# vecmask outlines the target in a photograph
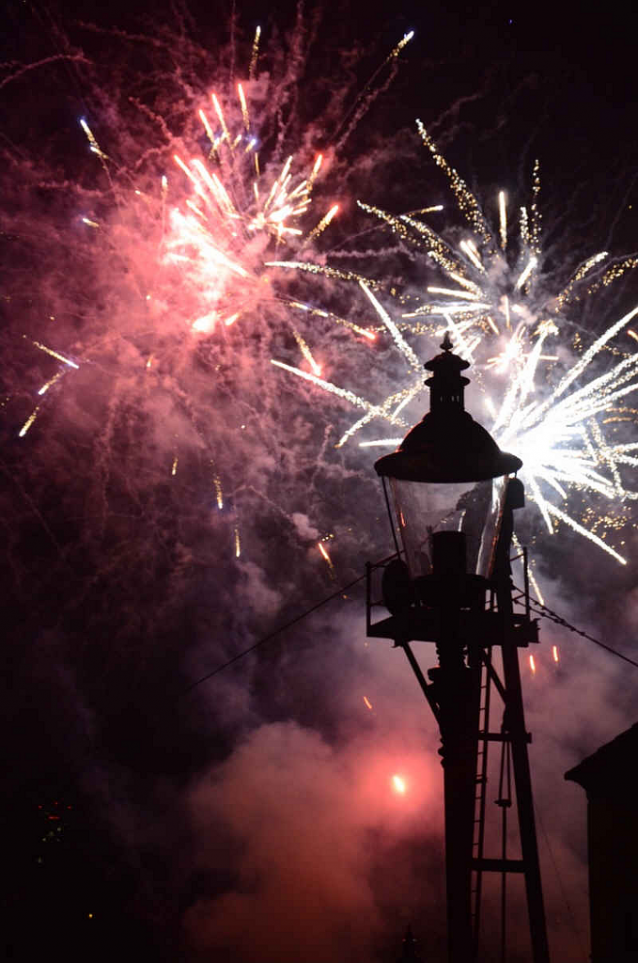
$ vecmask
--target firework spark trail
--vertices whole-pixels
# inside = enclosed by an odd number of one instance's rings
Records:
[[[249,70],[249,79],[252,79],[255,75],[259,53],[259,47],[261,35],[261,27],[257,25],[253,42]]]
[[[314,374],[318,377],[321,373],[321,366],[318,364],[309,348],[307,343],[301,334],[293,327],[293,334],[302,353],[309,364]]]
[[[62,362],[66,365],[75,369],[79,369],[79,365],[77,363],[51,348],[37,341],[32,341],[33,345],[54,358]]]
[[[43,67],[59,62],[66,62],[70,64],[83,64],[87,65],[90,63],[84,55],[79,53],[75,54],[58,54],[50,56],[28,64],[9,64],[5,66],[16,67],[14,71],[0,81],[0,91],[4,88],[30,72],[39,70]]]
[[[377,336],[375,331],[369,328],[365,328],[355,323],[348,319],[337,315],[331,312],[296,301],[287,301],[286,304],[291,308],[303,311],[311,316],[319,317],[328,319],[338,325],[343,326],[366,338],[370,341],[374,342]]]
[[[331,558],[324,544],[320,541],[317,546],[322,556],[328,567],[331,579],[334,580],[336,579],[336,570]]]
[[[66,369],[72,369],[77,371],[80,367],[78,363],[50,347],[36,340],[32,340],[31,344],[38,349],[56,360],[64,364]],[[37,396],[42,397],[63,378],[67,371],[63,369],[53,374],[37,391]],[[18,433],[19,438],[24,438],[38,417],[41,409],[41,404],[37,404],[21,427]]]
[[[271,359],[271,363],[280,368],[296,375],[301,378],[309,381],[326,391],[346,400],[354,406],[364,408],[373,417],[384,414],[385,410],[384,407],[375,406],[348,389],[344,389],[322,379],[315,375],[275,359]],[[401,420],[397,423],[407,426],[407,422]]]
[[[36,406],[31,414],[19,431],[18,436],[21,438],[25,436],[35,421],[37,417],[40,410],[40,406]]]
[[[316,226],[308,235],[305,241],[304,246],[315,239],[327,228],[338,212],[339,208],[339,205],[333,205],[326,215],[322,218]]]
[[[397,346],[404,356],[415,370],[420,371],[421,367],[421,363],[412,349],[402,336],[399,330],[383,307],[364,282],[360,281],[360,286],[372,304],[379,316],[390,332]]]
[[[339,150],[344,144],[350,135],[376,98],[388,88],[394,79],[399,54],[413,38],[416,33],[412,30],[405,34],[374,73],[363,89],[357,96],[352,107],[343,120],[337,133],[338,137],[336,145]],[[386,82],[379,88],[375,88],[375,83],[384,69],[388,65],[392,66]]]
[[[429,150],[435,162],[447,175],[459,208],[471,225],[476,234],[481,238],[484,243],[491,243],[492,235],[488,224],[477,200],[467,187],[464,181],[439,152],[421,121],[417,119],[417,126],[424,144]]]
[[[373,289],[380,286],[381,282],[372,278],[365,277],[353,271],[345,271],[305,261],[271,261],[266,263],[266,266],[279,267],[308,273],[318,275],[322,275],[329,278],[360,282],[368,287],[368,289]]]

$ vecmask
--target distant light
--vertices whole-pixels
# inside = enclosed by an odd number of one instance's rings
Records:
[[[399,775],[396,774],[392,776],[392,784],[395,792],[399,794],[406,794],[406,784],[403,778]]]
[[[536,672],[536,667],[535,660],[533,655],[530,655],[529,658],[530,668],[533,674],[537,673]]]
[[[555,663],[558,663],[559,661],[558,647],[555,645],[552,646],[552,651],[553,659]]]
[[[372,710],[372,705],[368,698],[365,696],[363,696],[363,700],[365,704],[369,710]]]

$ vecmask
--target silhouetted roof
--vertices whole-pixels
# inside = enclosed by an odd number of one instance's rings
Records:
[[[565,779],[577,782],[586,790],[588,798],[615,797],[622,797],[632,805],[638,806],[638,794],[636,790],[636,762],[638,758],[638,722],[595,752],[565,774]]]

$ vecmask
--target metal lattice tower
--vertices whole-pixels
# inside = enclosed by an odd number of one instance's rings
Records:
[[[441,734],[444,772],[449,963],[465,963],[479,959],[482,885],[485,872],[501,875],[501,959],[506,960],[505,939],[507,878],[512,874],[524,875],[533,963],[548,963],[549,957],[533,805],[528,745],[531,740],[525,725],[518,650],[538,642],[537,624],[530,617],[527,593],[522,599],[524,612],[514,612],[510,559],[513,509],[521,504],[522,485],[514,478],[509,483],[493,578],[480,584],[477,576],[465,576],[464,584],[456,577],[454,590],[446,593],[443,583],[451,578],[444,541],[440,535],[439,572],[433,571],[429,593],[422,584],[420,600],[410,596],[404,564],[398,554],[368,567],[368,636],[391,639],[405,653],[438,724]],[[491,813],[487,801],[489,751],[493,743],[502,749],[496,803],[502,817],[500,851],[486,853],[486,828]],[[410,644],[430,641],[436,645],[439,665],[424,673]],[[508,810],[516,809],[521,858],[508,858]],[[391,616],[372,621],[380,607],[391,608]],[[493,725],[501,708],[500,726]]]

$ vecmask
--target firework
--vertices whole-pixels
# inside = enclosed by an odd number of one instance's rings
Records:
[[[270,243],[289,243],[303,236],[305,231],[299,226],[310,205],[312,189],[322,167],[323,155],[319,152],[305,176],[295,177],[292,154],[280,166],[260,164],[258,148],[261,139],[258,131],[254,129],[248,100],[242,84],[236,84],[237,98],[227,116],[216,93],[211,93],[212,115],[200,107],[196,112],[206,139],[206,153],[187,162],[175,152],[172,159],[185,178],[192,194],[184,196],[182,185],[177,186],[177,203],[169,191],[169,177],[162,173],[155,195],[136,191],[155,218],[158,237],[158,268],[167,265],[176,267],[183,281],[184,293],[181,302],[190,312],[184,315],[185,325],[196,333],[209,334],[220,323],[229,326],[261,302],[273,299],[264,270],[265,253]],[[97,154],[109,178],[108,157],[102,150],[87,122],[83,118],[80,122],[93,153]],[[338,208],[334,205],[311,230],[307,242],[320,235],[334,217]],[[148,300],[162,298],[162,273],[146,296]],[[85,216],[82,222],[97,229],[101,224]]]
[[[75,445],[80,443],[88,476],[82,488],[83,542],[98,549],[101,533],[140,512],[152,527],[146,558],[161,556],[162,499],[173,500],[172,539],[188,514],[198,519],[191,531],[210,532],[220,557],[237,559],[239,564],[272,564],[249,522],[270,513],[285,522],[297,499],[295,478],[316,455],[315,449],[288,465],[289,481],[281,479],[274,452],[288,450],[290,412],[278,391],[278,376],[268,362],[273,344],[288,340],[296,346],[313,377],[322,377],[323,359],[313,343],[313,327],[320,319],[373,343],[376,332],[335,313],[320,311],[289,296],[290,276],[272,262],[317,257],[338,212],[339,180],[345,165],[337,152],[396,72],[405,36],[359,93],[339,83],[322,114],[305,117],[300,91],[312,101],[314,76],[325,82],[325,73],[308,69],[311,37],[301,19],[290,35],[271,45],[258,27],[254,37],[211,55],[185,34],[137,37],[154,69],[140,73],[128,54],[129,37],[115,31],[107,42],[124,45],[126,57],[101,58],[99,71],[75,76],[84,106],[75,131],[65,132],[65,178],[59,178],[45,138],[39,138],[28,161],[5,150],[5,167],[22,190],[3,213],[2,238],[16,264],[7,263],[5,301],[12,304],[10,323],[5,329],[4,402],[9,437],[18,438],[26,460],[19,469],[75,479]],[[337,577],[333,562],[323,542],[318,548],[325,577]],[[54,452],[60,458],[55,473],[48,466]],[[152,564],[137,567],[151,575]],[[49,538],[45,516],[38,516]]]
[[[261,31],[258,26],[254,39],[247,84],[236,84],[237,100],[230,99],[226,110],[216,93],[211,93],[212,113],[200,108],[197,113],[206,137],[208,159],[196,158],[187,163],[176,153],[173,159],[190,182],[195,197],[185,201],[186,211],[173,209],[166,244],[166,260],[183,266],[190,288],[200,299],[196,317],[191,320],[191,329],[208,334],[220,320],[228,326],[236,321],[246,309],[272,297],[265,267],[288,266],[289,262],[267,259],[267,251],[273,241],[278,246],[297,243],[300,250],[311,244],[325,231],[338,213],[339,204],[332,204],[313,225],[302,226],[310,208],[312,192],[325,159],[319,151],[303,174],[295,175],[295,157],[290,153],[278,168],[274,157],[266,172],[260,159],[259,146],[265,138],[253,123],[250,103],[251,83],[254,87]],[[385,66],[394,61],[413,35],[410,31],[393,49],[355,101],[355,117],[339,140],[341,146],[374,97],[374,82]],[[86,130],[92,149],[105,158],[88,126]]]
[[[198,115],[207,140],[208,162],[196,157],[187,163],[176,153],[173,159],[190,183],[193,193],[182,209],[176,207],[170,212],[169,229],[165,241],[166,261],[182,268],[190,289],[200,301],[191,329],[204,334],[212,332],[219,320],[227,326],[234,323],[248,307],[252,309],[261,301],[272,298],[264,272],[264,260],[269,243],[289,243],[303,237],[302,219],[310,207],[312,189],[321,170],[323,155],[318,153],[306,175],[295,177],[292,154],[271,177],[258,158],[259,132],[253,129],[252,117],[243,84],[237,85],[237,101],[234,105],[235,123],[228,119],[216,94],[211,94],[214,116],[199,108]],[[339,206],[333,205],[307,235],[304,242],[309,243],[321,234],[335,216]]]
[[[468,227],[452,242],[413,213],[397,216],[362,202],[359,207],[386,223],[399,238],[422,253],[426,264],[443,275],[445,283],[429,284],[418,305],[394,320],[371,288],[381,289],[383,283],[325,265],[314,266],[318,273],[358,282],[375,312],[379,327],[392,341],[406,365],[406,378],[382,402],[372,402],[327,380],[315,379],[292,365],[287,369],[365,411],[341,436],[336,445],[342,446],[371,422],[384,422],[404,430],[410,423],[403,410],[423,388],[421,366],[409,336],[430,336],[429,353],[447,330],[459,354],[474,364],[474,379],[483,396],[491,433],[503,448],[517,452],[524,461],[523,476],[548,532],[552,533],[560,523],[566,525],[624,564],[625,559],[607,540],[623,524],[626,514],[591,510],[592,497],[623,507],[637,498],[624,474],[638,465],[638,443],[630,436],[635,412],[627,405],[638,386],[638,356],[627,339],[636,337],[629,326],[638,307],[623,316],[586,347],[567,315],[567,307],[607,286],[638,264],[634,256],[613,261],[606,251],[589,256],[566,281],[552,289],[544,265],[539,199],[540,177],[538,161],[533,167],[531,203],[519,209],[516,227],[508,214],[508,199],[503,190],[496,197],[497,229],[493,229],[476,196],[440,153],[419,121],[422,142],[448,179],[457,206]],[[400,434],[359,442],[363,446],[387,447],[401,442]],[[571,507],[580,500],[587,509]]]

